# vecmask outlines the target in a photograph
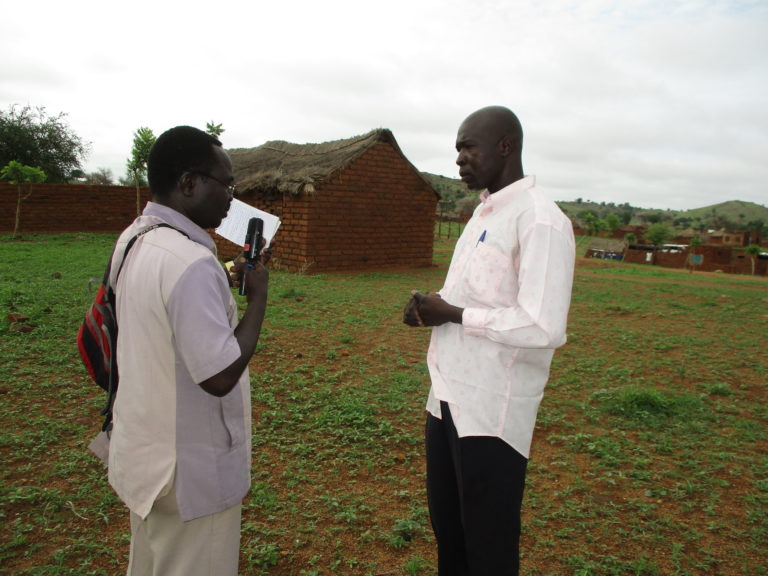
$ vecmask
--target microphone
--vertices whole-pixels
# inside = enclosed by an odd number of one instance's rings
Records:
[[[253,216],[249,221],[243,251],[243,255],[247,261],[249,266],[252,267],[252,263],[258,259],[262,241],[264,223],[262,219]],[[239,295],[245,295],[247,291],[244,283],[245,269],[240,274],[240,278]]]

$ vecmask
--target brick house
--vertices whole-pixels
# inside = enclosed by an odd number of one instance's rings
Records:
[[[240,200],[281,217],[282,224],[275,239],[273,263],[283,269],[314,272],[337,270],[375,269],[385,267],[415,267],[431,265],[436,208],[439,196],[430,183],[405,157],[391,132],[386,129],[377,129],[360,136],[318,144],[296,144],[274,140],[255,148],[226,150],[231,158]],[[222,238],[216,237],[220,255],[230,254],[238,248]]]

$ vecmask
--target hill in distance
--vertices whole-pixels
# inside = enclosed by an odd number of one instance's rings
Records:
[[[627,204],[599,203],[588,201],[556,201],[562,210],[573,218],[590,211],[600,218],[604,218],[611,213],[620,215],[628,210],[632,212],[634,223],[654,215],[660,215],[665,220],[675,221],[684,227],[698,221],[728,223],[735,227],[744,227],[751,222],[761,221],[768,226],[768,207],[750,202],[732,200],[709,206],[681,211],[634,207]],[[461,180],[425,172],[422,173],[442,196],[441,207],[445,213],[455,211],[456,203],[464,198],[473,197],[474,193],[468,190],[466,186]]]
[[[754,203],[737,200],[732,200],[705,207],[682,211],[681,215],[693,218],[704,218],[712,216],[714,214],[720,214],[734,222],[748,222],[754,220],[762,220],[768,223],[768,207]]]

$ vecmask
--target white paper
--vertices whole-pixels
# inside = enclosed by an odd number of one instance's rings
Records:
[[[263,235],[266,241],[265,247],[269,246],[281,223],[280,219],[274,215],[256,208],[236,199],[233,199],[227,215],[222,221],[220,226],[214,231],[219,235],[240,246],[244,246],[249,220],[253,217],[261,218],[264,222]]]

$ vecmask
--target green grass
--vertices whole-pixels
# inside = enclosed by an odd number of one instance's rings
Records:
[[[640,265],[581,260],[577,270],[567,345],[556,353],[535,436],[524,505],[523,572],[534,576],[768,574],[768,405],[766,401],[768,325],[768,283],[765,278],[689,273]],[[428,375],[424,361],[429,332],[407,328],[399,321],[410,289],[439,289],[455,239],[436,241],[434,267],[403,271],[308,275],[271,271],[268,315],[251,371],[254,412],[252,490],[244,505],[240,568],[245,575],[434,575],[435,553],[425,500],[422,432]],[[75,348],[75,335],[115,238],[109,235],[0,237],[0,398],[0,575],[108,575],[124,573],[129,537],[126,511],[107,485],[104,468],[85,449],[101,422],[102,393],[87,380]],[[27,315],[30,332],[19,331],[5,317],[12,313]]]

